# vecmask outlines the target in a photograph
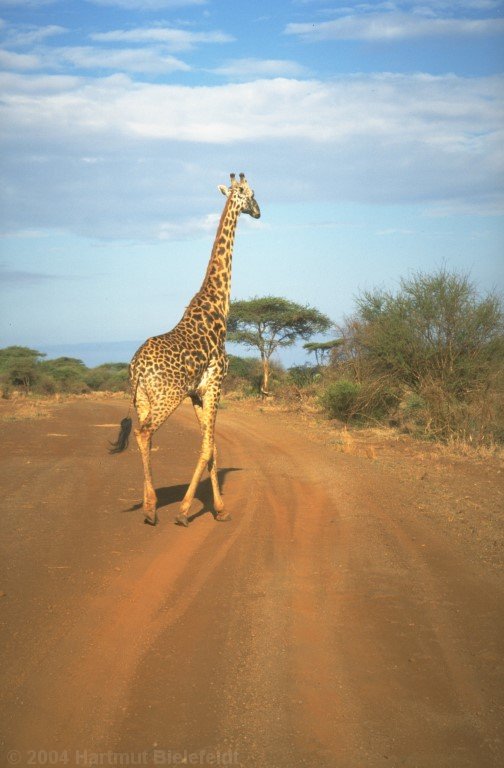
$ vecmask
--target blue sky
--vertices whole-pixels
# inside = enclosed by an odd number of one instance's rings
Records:
[[[504,288],[503,166],[504,3],[494,0],[430,0],[359,3],[312,0],[257,0],[253,3],[199,0],[0,0],[2,189],[0,233],[1,324],[0,345],[21,344],[43,349],[56,344],[60,353],[80,342],[101,343],[140,339],[172,328],[202,280],[223,201],[216,186],[227,181],[229,172],[245,171],[263,211],[261,220],[241,219],[236,240],[232,291],[234,299],[274,293],[319,308],[337,322],[352,312],[357,293],[376,286],[395,289],[401,277],[446,266],[469,274],[482,291]]]

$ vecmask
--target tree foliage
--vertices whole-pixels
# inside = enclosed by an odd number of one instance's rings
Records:
[[[44,389],[49,393],[52,391],[71,392],[78,392],[87,389],[86,375],[88,370],[82,361],[78,359],[69,357],[60,357],[55,359],[45,360],[40,363],[39,370],[42,380]]]
[[[433,275],[418,274],[408,281],[402,280],[400,291],[395,295],[377,292],[363,294],[358,303],[360,323],[357,334],[359,343],[374,360],[377,367],[385,372],[390,372],[415,389],[430,381],[438,380],[446,391],[458,397],[468,395],[478,380],[486,377],[497,347],[502,344],[502,312],[497,298],[492,296],[480,299],[475,288],[466,277],[443,270]]]
[[[430,432],[444,437],[458,431],[474,434],[495,417],[488,411],[498,399],[494,397],[499,387],[499,372],[504,358],[503,313],[500,301],[493,295],[481,297],[468,277],[442,269],[432,275],[419,273],[401,281],[398,292],[372,291],[362,293],[357,302],[357,313],[340,330],[343,344],[333,352],[333,366],[346,376],[351,373],[354,380],[362,385],[357,406],[363,411],[367,403],[397,403],[410,394],[424,405],[424,423]]]
[[[19,388],[28,393],[33,386],[37,379],[39,371],[39,361],[44,355],[36,350],[20,346],[11,346],[6,348],[0,349],[0,374],[3,391],[10,391],[11,388]]]
[[[281,297],[267,296],[231,302],[227,336],[229,340],[259,351],[263,368],[263,379],[261,389],[264,394],[269,394],[269,378],[270,360],[274,352],[280,348],[290,346],[298,340],[309,340],[313,335],[326,332],[332,324],[329,318],[316,309],[298,304]]]
[[[119,362],[117,363],[109,363],[103,364],[89,370],[86,377],[86,380],[91,390],[108,391],[114,392],[127,390],[129,385],[129,366],[127,363]]]
[[[303,345],[303,348],[309,353],[314,353],[317,366],[324,364],[331,351],[342,344],[342,339],[333,339],[328,341],[308,342]]]
[[[89,369],[80,359],[69,357],[61,357],[54,359],[44,359],[44,354],[26,347],[12,346],[0,350],[0,384],[4,398],[9,396],[11,390],[20,390],[26,393],[53,394],[57,392],[70,393],[82,393],[92,390],[123,391],[128,389],[128,363],[108,363]]]

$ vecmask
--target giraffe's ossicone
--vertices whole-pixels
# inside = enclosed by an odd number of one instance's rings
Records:
[[[187,527],[189,509],[205,467],[210,472],[216,520],[227,520],[230,516],[225,512],[217,475],[217,452],[214,439],[216,415],[223,380],[227,370],[227,358],[225,350],[226,325],[229,309],[233,244],[239,213],[245,213],[255,218],[260,218],[260,211],[253,192],[242,173],[237,180],[232,173],[230,186],[218,186],[226,199],[207,269],[201,288],[192,299],[179,323],[171,331],[148,339],[136,352],[130,364],[130,378],[132,401],[138,414],[138,425],[135,434],[142,458],[144,473],[144,490],[143,509],[145,522],[155,525],[157,521],[157,500],[152,479],[150,456],[151,438],[154,433],[187,396],[191,398],[201,429],[202,441],[199,459],[175,522]],[[131,418],[122,419],[118,439],[112,444],[111,453],[118,453],[127,447],[132,425]]]

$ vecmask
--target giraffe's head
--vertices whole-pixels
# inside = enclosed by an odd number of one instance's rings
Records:
[[[238,182],[234,174],[230,174],[231,183],[229,188],[224,185],[219,185],[219,190],[227,197],[231,197],[238,206],[241,213],[245,213],[257,219],[260,218],[260,208],[254,197],[254,192],[249,186],[244,174],[240,172]]]

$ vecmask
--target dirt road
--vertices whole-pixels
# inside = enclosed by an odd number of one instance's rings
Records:
[[[199,442],[197,424],[188,406],[181,407],[155,438],[154,475],[160,503],[158,527],[144,526],[139,508],[142,484],[140,458],[134,444],[125,455],[108,456],[105,448],[126,408],[125,403],[80,400],[55,406],[51,418],[1,423],[2,541],[1,611],[3,640],[0,765],[232,765],[252,768],[483,767],[504,765],[503,582],[473,528],[455,519],[460,498],[473,505],[475,526],[484,511],[481,500],[484,489],[497,510],[503,483],[482,464],[473,476],[444,474],[412,456],[390,460],[340,453],[275,415],[226,409],[219,414],[220,471],[230,523],[216,523],[207,505],[211,497],[208,480],[201,484],[188,530],[172,524],[195,463]]]

